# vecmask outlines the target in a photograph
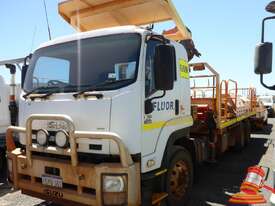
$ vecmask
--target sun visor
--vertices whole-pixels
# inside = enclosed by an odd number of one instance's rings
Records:
[[[59,14],[70,24],[76,29],[81,32],[86,31],[117,26],[134,25],[138,26],[167,21],[174,21],[175,25],[177,26],[179,35],[181,40],[191,39],[191,35],[184,24],[171,0],[67,0],[59,3]]]

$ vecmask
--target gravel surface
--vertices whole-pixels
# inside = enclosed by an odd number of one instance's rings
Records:
[[[188,206],[218,206],[229,205],[228,203],[229,195],[239,191],[239,187],[246,173],[247,167],[259,164],[273,168],[274,168],[273,149],[272,139],[275,139],[275,135],[272,130],[272,127],[275,123],[275,119],[270,119],[269,121],[270,125],[263,131],[259,131],[254,134],[249,145],[245,149],[240,152],[228,152],[221,157],[219,157],[216,164],[204,164],[198,168],[199,171],[195,178],[195,182],[190,200]],[[22,195],[20,191],[15,191],[9,186],[5,180],[5,176],[2,171],[0,174],[0,206],[57,206],[57,205],[24,195]],[[272,178],[269,178],[269,185],[273,182]],[[270,194],[265,193],[266,197],[268,198]],[[273,176],[271,172],[270,177]]]

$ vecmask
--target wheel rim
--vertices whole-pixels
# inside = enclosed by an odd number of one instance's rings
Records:
[[[181,160],[177,162],[176,163],[172,169],[169,182],[170,184],[170,192],[173,196],[175,199],[179,200],[183,198],[185,196],[187,188],[188,188],[189,176],[189,171],[186,163],[182,160]]]

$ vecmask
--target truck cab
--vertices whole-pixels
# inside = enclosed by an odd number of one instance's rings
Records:
[[[44,198],[64,199],[73,202],[80,200],[87,205],[109,205],[127,202],[128,205],[136,205],[143,201],[147,201],[145,197],[141,197],[140,190],[148,190],[152,193],[152,177],[167,173],[167,156],[184,153],[187,162],[181,166],[189,171],[187,182],[181,182],[185,186],[177,198],[171,199],[171,205],[176,202],[180,204],[185,197],[185,190],[192,182],[192,168],[191,155],[186,149],[173,148],[177,152],[171,154],[169,144],[182,141],[190,142],[188,129],[193,123],[191,112],[189,74],[187,53],[183,45],[168,39],[149,30],[134,26],[124,26],[81,33],[54,40],[40,46],[33,54],[28,68],[23,71],[25,77],[23,85],[23,90],[19,100],[19,127],[9,129],[7,138],[11,132],[20,132],[21,149],[9,154],[10,178],[18,188],[22,189],[23,193],[32,194],[38,193]],[[183,159],[179,159],[173,162],[175,169],[177,163]],[[162,199],[167,196],[163,187]],[[112,198],[115,194],[120,195],[120,199]],[[29,187],[29,183],[33,183],[34,187]],[[79,200],[73,199],[78,194]],[[81,176],[83,180],[77,179]],[[97,176],[99,180],[94,181]],[[109,200],[114,202],[109,204]]]

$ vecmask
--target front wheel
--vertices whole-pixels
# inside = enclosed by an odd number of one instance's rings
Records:
[[[168,194],[168,197],[166,202],[168,206],[182,206],[187,202],[193,183],[193,168],[192,159],[190,154],[188,151],[181,147],[174,147],[171,152],[168,158],[168,161],[166,167],[168,170],[165,180],[165,189]]]

